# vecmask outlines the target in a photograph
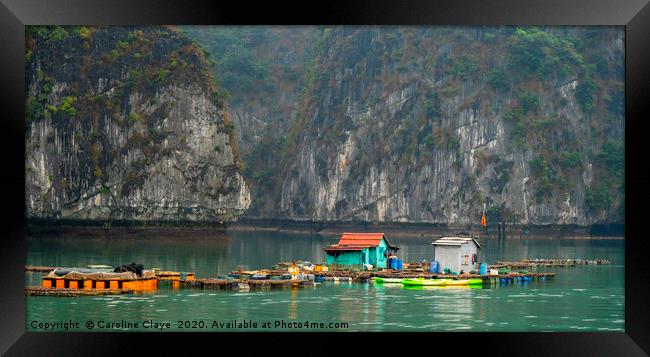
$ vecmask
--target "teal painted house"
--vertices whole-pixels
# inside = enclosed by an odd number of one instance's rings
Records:
[[[390,244],[386,238],[384,233],[344,233],[337,244],[329,246],[324,249],[327,255],[327,264],[332,267],[346,269],[357,269],[362,270],[365,264],[370,264],[375,268],[387,268],[389,251],[396,252],[399,248]]]

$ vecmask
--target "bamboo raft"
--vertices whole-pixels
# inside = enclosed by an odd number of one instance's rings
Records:
[[[135,291],[132,289],[96,289],[90,290],[82,289],[60,288],[29,287],[24,289],[27,296],[63,296],[67,297],[86,296],[118,295],[126,294],[130,294]]]

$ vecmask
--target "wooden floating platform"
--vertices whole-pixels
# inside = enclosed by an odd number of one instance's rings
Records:
[[[263,289],[286,288],[299,287],[297,288],[312,287],[316,284],[312,281],[273,280],[234,279],[196,279],[192,281],[180,281],[180,285],[183,287],[189,287],[205,289],[238,290]]]
[[[30,288],[25,288],[25,294],[29,296],[64,296],[68,297],[81,296],[90,296],[113,295],[131,294],[135,291],[132,289],[98,289],[90,290],[82,289],[60,288],[28,287]]]
[[[288,280],[288,271],[279,269],[250,271],[239,270],[231,272],[235,278],[201,279],[196,279],[195,274],[169,271],[146,271],[144,277],[116,277],[111,273],[96,273],[84,274],[74,272],[61,277],[54,274],[54,267],[36,267],[26,266],[26,270],[39,271],[48,271],[52,272],[42,278],[42,287],[26,289],[26,295],[61,296],[84,296],[126,294],[136,291],[153,291],[157,289],[159,281],[170,281],[173,288],[192,288],[242,291],[262,289],[293,288],[315,287],[316,282],[368,282],[372,277],[395,278],[460,279],[482,279],[484,284],[499,284],[543,280],[554,278],[556,273],[510,273],[495,275],[464,274],[460,275],[430,273],[419,265],[415,265],[406,270],[356,271],[352,270],[318,271],[301,270],[301,280]],[[523,262],[547,263],[549,260],[531,260]],[[263,275],[263,277],[252,277],[256,274]],[[497,268],[492,264],[491,269]],[[607,264],[603,262],[598,264]]]
[[[80,296],[104,295],[111,291],[121,294],[133,291],[157,291],[159,281],[170,281],[173,288],[180,288],[180,281],[195,281],[195,274],[191,272],[183,272],[163,271],[155,273],[151,270],[146,270],[142,276],[137,276],[132,273],[117,273],[105,271],[80,272],[73,270],[77,268],[64,268],[40,266],[25,266],[25,271],[40,272],[48,272],[48,274],[42,277],[41,286],[25,292],[27,295]],[[54,271],[58,269],[66,269],[71,271],[59,277]]]

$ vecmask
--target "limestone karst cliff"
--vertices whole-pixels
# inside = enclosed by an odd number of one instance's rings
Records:
[[[157,222],[199,221],[219,224],[232,222],[246,210],[250,203],[249,189],[242,176],[235,134],[221,93],[214,80],[202,49],[177,31],[162,27],[29,27],[26,34],[26,162],[26,217],[37,219]]]
[[[394,222],[460,224],[476,223],[485,207],[489,217],[521,225],[624,223],[624,31],[617,27],[365,27],[160,27],[28,27],[26,49],[26,213],[28,217],[103,220],[231,222],[239,216],[311,221]]]
[[[293,40],[299,47],[286,46],[288,35],[259,28],[227,29],[205,31],[197,39],[213,50],[214,59],[224,61],[219,70],[255,74],[247,77],[254,95],[243,93],[235,76],[225,86],[237,103],[236,115],[241,126],[245,175],[252,185],[253,203],[247,217],[326,221],[411,222],[462,224],[477,222],[484,208],[497,219],[520,224],[578,224],[624,222],[623,150],[624,123],[623,98],[624,41],[622,28],[608,27],[490,28],[430,27],[358,27],[312,28]],[[238,31],[249,40],[221,49],[226,30],[231,37]],[[278,79],[288,73],[297,75],[289,84]],[[269,113],[269,107],[286,109],[277,113]],[[262,100],[269,104],[261,110],[258,103]],[[303,67],[294,65],[302,59]]]

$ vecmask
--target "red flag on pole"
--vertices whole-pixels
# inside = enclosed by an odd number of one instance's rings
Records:
[[[486,215],[485,217],[485,212],[483,212],[481,220],[481,225],[485,227],[487,226]]]

